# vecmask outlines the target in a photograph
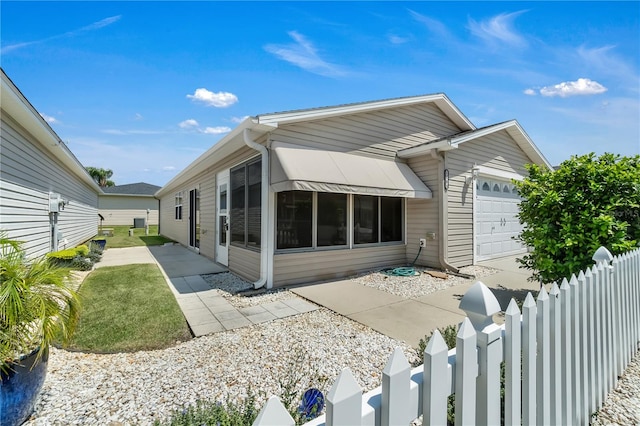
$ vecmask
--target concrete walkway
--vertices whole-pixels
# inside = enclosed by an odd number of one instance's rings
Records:
[[[104,251],[102,259],[95,267],[101,267],[134,264],[154,264],[158,265],[175,297],[194,335],[199,336],[265,322],[318,309],[315,305],[300,299],[269,303],[258,306],[238,309],[233,306],[204,280],[200,275],[205,274],[227,272],[226,268],[180,245],[169,244],[162,246],[119,248],[108,248]]]
[[[348,280],[342,280],[292,288],[290,290],[298,295],[372,328],[383,334],[406,342],[414,347],[418,345],[419,340],[435,329],[461,322],[466,314],[459,308],[460,299],[475,281],[468,284],[453,287],[417,298],[404,298]],[[482,262],[480,265],[499,269],[498,273],[481,279],[495,294],[503,310],[507,307],[511,297],[525,295],[529,291],[539,290],[539,285],[527,281],[529,274],[525,271],[519,269],[514,256],[489,262]]]

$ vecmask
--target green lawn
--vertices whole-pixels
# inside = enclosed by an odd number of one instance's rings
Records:
[[[134,236],[129,236],[129,232],[130,226],[126,225],[124,226],[105,226],[102,228],[109,228],[113,229],[113,236],[106,237],[106,248],[118,248],[140,246],[145,246],[162,245],[167,242],[171,242],[173,241],[162,236],[158,235],[158,225],[149,225],[149,235],[145,235],[145,228],[133,228],[134,232]]]
[[[157,265],[143,264],[99,268],[93,271],[85,280],[80,289],[82,307],[79,324],[73,337],[67,346],[71,349],[102,353],[160,349],[191,338],[187,323],[173,295]]]

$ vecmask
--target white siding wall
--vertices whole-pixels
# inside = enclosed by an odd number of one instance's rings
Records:
[[[2,119],[0,170],[0,228],[8,231],[10,237],[24,241],[28,256],[41,256],[50,251],[51,237],[51,229],[49,221],[49,192],[57,193],[70,202],[59,215],[58,225],[62,236],[61,240],[67,240],[66,248],[83,243],[97,234],[98,222],[98,193],[43,148],[25,130],[4,113]],[[64,248],[62,244],[58,248]]]
[[[448,192],[448,260],[453,266],[462,267],[473,263],[473,191],[471,178],[471,170],[474,165],[484,166],[503,171],[522,175],[526,174],[525,164],[532,162],[507,133],[505,130],[461,144],[459,149],[453,150],[446,153],[446,166],[450,172],[450,188]]]

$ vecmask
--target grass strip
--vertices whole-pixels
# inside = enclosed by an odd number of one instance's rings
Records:
[[[82,307],[78,327],[67,347],[74,350],[102,353],[123,352],[166,348],[180,341],[189,340],[191,336],[188,326],[179,306],[158,267],[152,264],[132,265],[98,268],[88,276],[80,288]]]
[[[103,227],[106,228],[113,229],[113,236],[106,236],[106,248],[118,248],[142,246],[147,246],[162,245],[168,242],[172,242],[172,240],[158,234],[158,225],[149,225],[149,235],[145,235],[145,228],[133,228],[133,236],[129,236],[129,229],[132,227],[124,225],[125,226],[117,226]]]

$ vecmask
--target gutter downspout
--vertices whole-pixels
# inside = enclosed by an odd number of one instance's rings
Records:
[[[261,212],[261,241],[260,264],[260,277],[258,281],[254,282],[254,288],[257,289],[266,286],[267,289],[272,288],[272,281],[270,271],[268,270],[269,262],[268,240],[269,236],[268,228],[269,222],[269,152],[266,147],[254,141],[250,136],[250,129],[243,129],[243,138],[246,145],[257,151],[261,154]]]
[[[445,163],[445,153],[440,153],[435,149],[431,151],[431,156],[438,161],[438,168],[439,178],[442,182],[440,185],[439,210],[439,232],[440,236],[439,253],[438,253],[440,265],[444,270],[451,271],[455,273],[459,273],[459,269],[451,265],[448,261],[448,236],[446,227],[448,223],[448,211],[447,207],[448,201],[448,197],[447,190],[444,189],[444,181],[441,177],[444,175]]]

